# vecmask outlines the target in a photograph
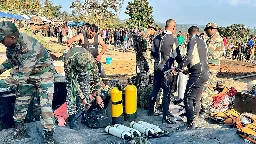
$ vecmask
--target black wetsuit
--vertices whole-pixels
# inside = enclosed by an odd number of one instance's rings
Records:
[[[186,112],[187,119],[188,123],[194,122],[193,121],[194,115],[198,116],[201,108],[201,101],[200,103],[202,92],[203,92],[204,84],[208,81],[209,77],[208,63],[207,58],[207,50],[205,42],[200,38],[196,35],[192,37],[192,38],[189,42],[187,48],[187,54],[183,61],[179,66],[180,69],[184,69],[182,68],[187,67],[188,67],[189,74],[190,73],[188,82],[186,88],[185,94],[184,101]]]

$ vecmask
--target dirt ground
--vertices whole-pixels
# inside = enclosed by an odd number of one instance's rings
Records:
[[[136,63],[135,59],[136,59],[134,51],[132,49],[128,52],[121,52],[118,50],[112,50],[113,46],[108,44],[108,48],[106,52],[102,57],[102,62],[104,66],[105,71],[107,75],[122,75],[122,77],[130,77],[136,73]],[[244,90],[247,88],[247,84],[255,78],[256,77],[248,78],[240,80],[234,80],[231,78],[238,76],[246,74],[256,73],[256,64],[255,64],[244,62],[229,60],[226,59],[221,61],[221,71],[222,71],[219,75],[220,79],[225,81],[227,86],[231,87],[232,86],[239,90]],[[107,65],[106,62],[106,58],[111,56],[113,60],[111,65]],[[46,38],[46,40],[56,45],[56,38]],[[5,59],[5,54],[3,53],[1,54],[0,55],[0,63],[2,63]],[[57,68],[58,72],[62,73],[63,69],[64,68]],[[0,76],[4,77],[8,75],[8,72],[6,72]],[[4,47],[0,45],[1,52],[2,51],[4,51]],[[58,61],[58,65],[63,65],[62,62]],[[63,48],[66,46],[62,45],[58,45]],[[55,55],[59,56],[62,54],[58,53]]]
[[[245,142],[240,137],[236,133],[236,129],[230,128],[223,125],[210,124],[206,124],[203,128],[199,129],[192,130],[186,131],[176,131],[177,125],[163,125],[161,122],[161,117],[158,116],[152,117],[147,116],[147,111],[138,108],[138,119],[136,120],[141,120],[155,124],[168,131],[171,132],[169,137],[148,140],[153,144],[172,144],[176,143],[183,144],[199,144],[203,143],[208,144],[224,144],[228,143],[237,144],[241,144]],[[59,143],[68,144],[68,143],[87,144],[118,144],[123,142],[114,136],[108,135],[104,132],[104,129],[100,129],[94,130],[81,125],[81,130],[79,131],[70,130],[68,127],[57,127],[56,130],[55,137]],[[131,51],[125,53],[117,51],[111,50],[112,46],[109,46],[107,51],[102,58],[102,60],[107,75],[134,75],[136,70],[135,63],[135,53]],[[243,75],[243,74],[256,72],[256,65],[248,63],[228,60],[222,60],[221,62],[222,72],[219,77],[227,83],[225,84],[229,87],[234,86],[238,91],[246,89],[248,83],[256,78],[254,77],[238,80],[231,79],[235,76]],[[37,129],[39,129],[39,123],[28,123],[29,133],[33,140],[29,142],[23,142],[29,144],[38,144],[42,142],[41,132]],[[3,139],[10,134],[11,130],[4,130],[0,132],[0,143],[3,143]],[[112,65],[106,65],[106,57],[112,57],[113,61]],[[5,55],[3,52],[0,56],[0,64],[5,60]],[[1,75],[3,76],[7,76],[8,72]],[[4,47],[0,45],[0,49],[4,49]],[[53,39],[48,38],[49,41]],[[58,70],[60,73],[61,69]]]

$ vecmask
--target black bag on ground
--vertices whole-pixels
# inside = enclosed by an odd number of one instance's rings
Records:
[[[0,94],[0,130],[5,129],[12,128],[14,125],[14,118],[13,120],[14,112],[14,106],[16,98],[15,91],[15,89],[6,89],[5,91],[1,91]],[[41,115],[36,115],[36,113],[38,114],[36,110],[33,110],[34,99],[33,101],[33,98],[29,106],[26,117],[25,122],[28,123],[38,119],[40,116]]]
[[[14,118],[13,120],[14,112],[14,106],[16,98],[15,91],[15,89],[7,88],[4,89],[6,90],[0,90],[0,131],[3,129],[7,129],[13,127],[14,125]],[[53,101],[53,109],[57,108],[61,105],[66,101],[66,97],[67,93],[66,88],[66,84],[64,83],[55,83],[55,91]],[[25,121],[27,123],[40,120],[41,111],[40,106],[36,109],[34,109],[34,99],[32,99],[28,109],[27,114]],[[39,103],[39,101],[36,102]]]
[[[52,107],[54,110],[58,108],[63,104],[66,102],[67,92],[66,87],[66,83],[64,82],[55,82],[54,85],[54,92],[52,104]]]
[[[13,127],[14,125],[14,121],[13,117],[14,113],[14,103],[16,98],[14,97],[16,96],[5,97],[1,97],[0,95],[0,132],[3,129],[7,129]]]
[[[93,102],[92,106],[90,108],[87,112],[88,113],[84,113],[82,119],[82,123],[83,123],[89,127],[92,128],[104,128],[109,125],[111,125],[112,121],[111,112],[111,101],[109,96],[103,100],[104,104],[104,108],[103,109],[99,107],[100,106],[95,103],[97,102]]]

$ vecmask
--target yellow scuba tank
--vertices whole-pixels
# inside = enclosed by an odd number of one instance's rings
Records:
[[[124,120],[123,117],[123,110],[122,95],[122,91],[118,91],[120,90],[116,87],[113,87],[110,92],[111,99],[112,103],[112,123],[115,124],[122,124]]]
[[[136,86],[132,85],[132,84],[130,81],[129,83],[125,88],[125,113],[124,117],[125,115],[125,120],[128,121],[134,121],[136,119],[137,115],[137,90]]]

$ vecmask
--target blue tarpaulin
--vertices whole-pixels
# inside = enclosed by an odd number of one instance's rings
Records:
[[[68,23],[68,26],[79,26],[88,25],[88,23],[84,22],[78,22],[68,21],[67,25]]]
[[[4,12],[0,12],[0,18],[11,18],[20,20],[27,19],[22,16],[17,14],[13,14]]]

